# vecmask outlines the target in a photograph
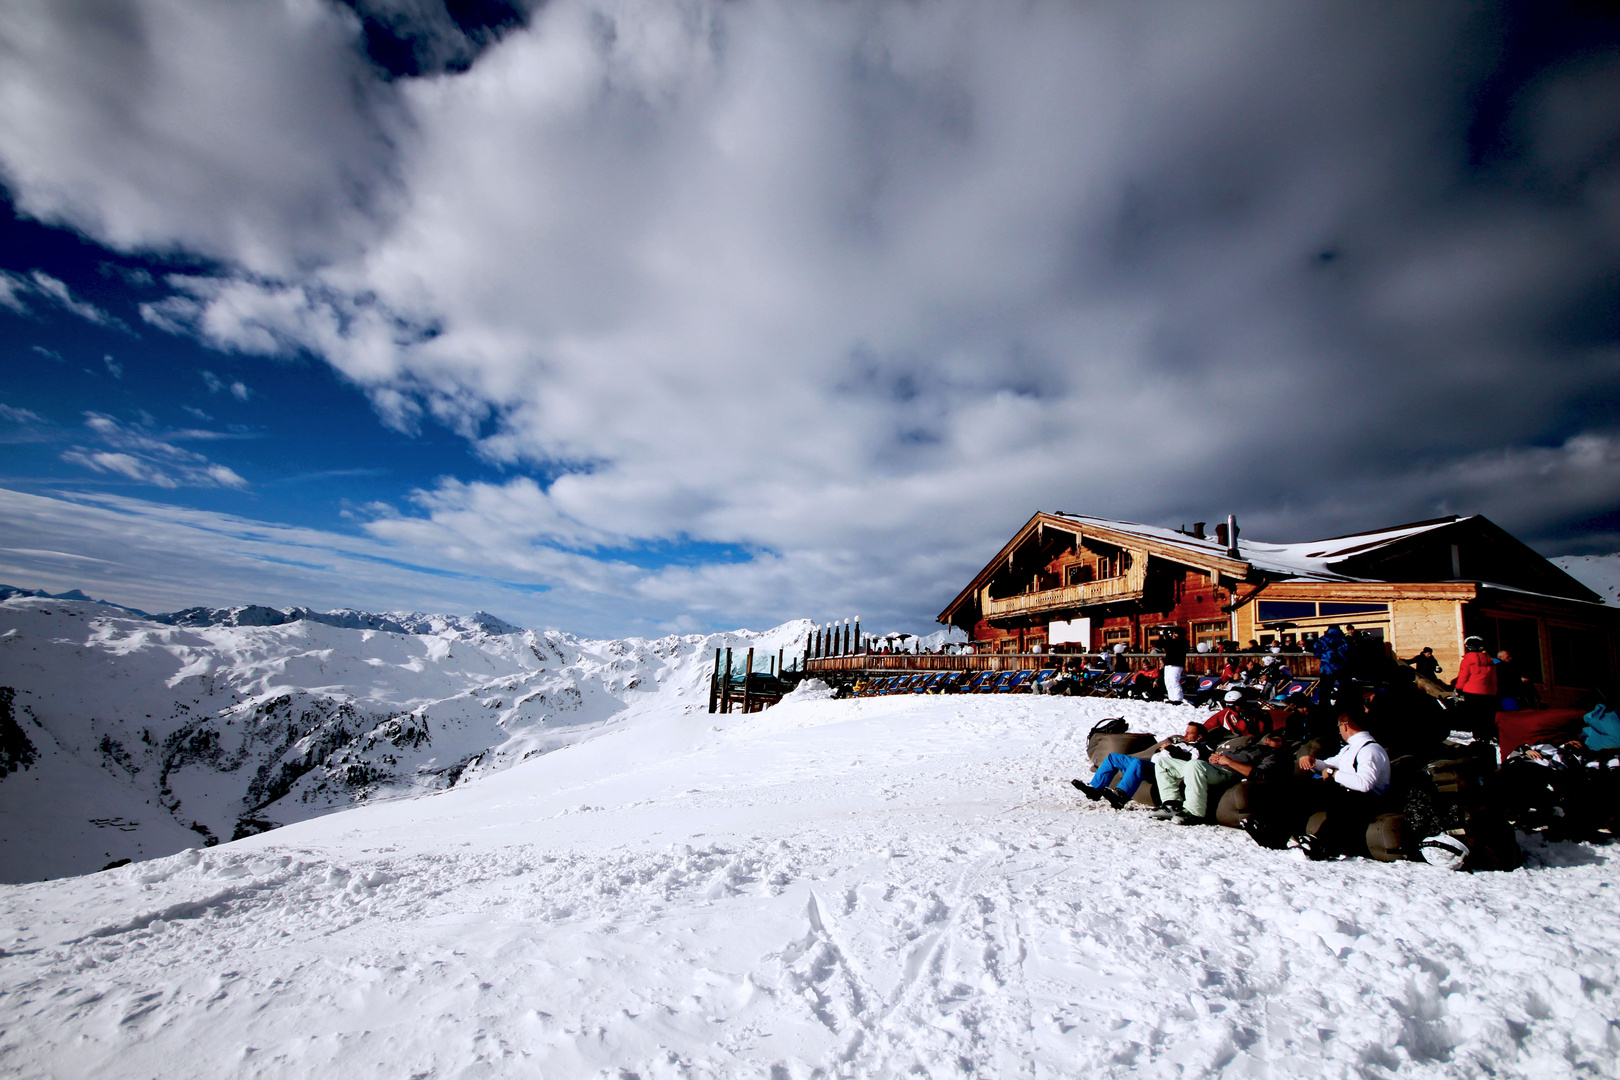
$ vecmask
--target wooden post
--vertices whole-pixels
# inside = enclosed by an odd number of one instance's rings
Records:
[[[708,711],[711,715],[716,712],[719,687],[719,681],[721,649],[717,647],[715,655],[714,665],[712,673],[708,707]]]
[[[730,695],[732,664],[732,650],[728,647],[725,651],[725,674],[721,690],[721,712],[729,714],[730,708]]]
[[[752,646],[748,651],[744,675],[742,710],[745,715],[751,711],[751,680],[754,663],[754,650]]]
[[[776,660],[776,676],[780,679],[784,672],[783,664],[784,654],[784,650],[779,648]]]
[[[856,615],[854,623],[854,632],[855,652],[860,653],[865,651],[863,646],[860,623],[860,617]]]

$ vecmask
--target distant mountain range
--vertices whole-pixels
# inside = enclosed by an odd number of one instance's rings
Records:
[[[226,608],[193,607],[169,613],[151,614],[137,609],[90,597],[78,589],[53,594],[40,590],[0,584],[0,602],[15,597],[81,601],[111,607],[164,624],[190,627],[213,626],[275,626],[305,620],[336,627],[414,634],[437,634],[449,629],[497,634],[520,633],[523,629],[480,610],[468,616],[394,612],[377,614],[351,609],[320,612],[302,606],[280,609],[259,605],[245,605]]]

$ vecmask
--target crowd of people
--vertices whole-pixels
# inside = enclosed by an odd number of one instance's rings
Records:
[[[1287,667],[1281,650],[1251,661],[1229,656],[1222,674],[1228,681],[1222,707],[1207,720],[1135,753],[1108,753],[1090,778],[1071,781],[1085,797],[1122,809],[1150,782],[1157,794],[1154,816],[1183,825],[1213,824],[1222,795],[1245,783],[1241,826],[1257,843],[1270,848],[1297,846],[1314,859],[1368,854],[1368,825],[1386,814],[1399,813],[1430,860],[1488,868],[1517,865],[1513,827],[1544,830],[1553,839],[1587,839],[1615,831],[1620,798],[1620,718],[1606,698],[1588,714],[1579,737],[1518,748],[1497,767],[1495,713],[1527,704],[1530,690],[1505,650],[1492,657],[1481,638],[1469,637],[1457,675],[1446,685],[1431,648],[1403,661],[1357,644],[1358,636],[1332,627],[1311,645],[1322,670],[1312,698],[1298,693],[1277,707],[1268,707],[1242,692],[1242,687],[1277,680],[1267,669]],[[1137,672],[1160,680],[1163,701],[1177,702],[1185,645],[1173,634],[1161,639],[1158,654]],[[1443,798],[1434,776],[1446,768],[1474,778]],[[1454,697],[1449,709],[1428,686],[1432,682]],[[1117,666],[1124,657],[1116,652],[1103,658]],[[1451,741],[1462,730],[1472,737],[1464,743]]]

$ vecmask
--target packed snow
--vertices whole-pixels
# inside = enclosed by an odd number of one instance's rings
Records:
[[[1608,848],[1531,842],[1525,869],[1469,876],[1414,863],[1306,862],[1298,853],[1261,850],[1238,830],[1178,826],[1078,799],[1067,781],[1086,772],[1086,733],[1100,717],[1124,714],[1136,730],[1178,731],[1189,712],[1160,704],[1046,697],[896,697],[836,701],[810,684],[775,708],[751,715],[690,712],[671,694],[591,738],[435,794],[364,805],[230,843],[75,878],[0,888],[0,1066],[15,1077],[476,1077],[1147,1076],[1507,1077],[1614,1076],[1620,1066],[1618,873]]]

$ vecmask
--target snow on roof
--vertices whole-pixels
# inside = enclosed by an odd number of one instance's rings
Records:
[[[1244,540],[1240,535],[1237,545],[1238,557],[1259,571],[1289,577],[1336,581],[1371,581],[1336,572],[1329,568],[1353,555],[1364,553],[1422,533],[1449,526],[1459,519],[1453,517],[1420,522],[1367,532],[1302,543],[1278,544]],[[1195,553],[1213,557],[1226,557],[1226,548],[1212,537],[1201,539],[1167,528],[1059,512],[1054,515],[1085,525],[1138,536],[1173,545]]]

